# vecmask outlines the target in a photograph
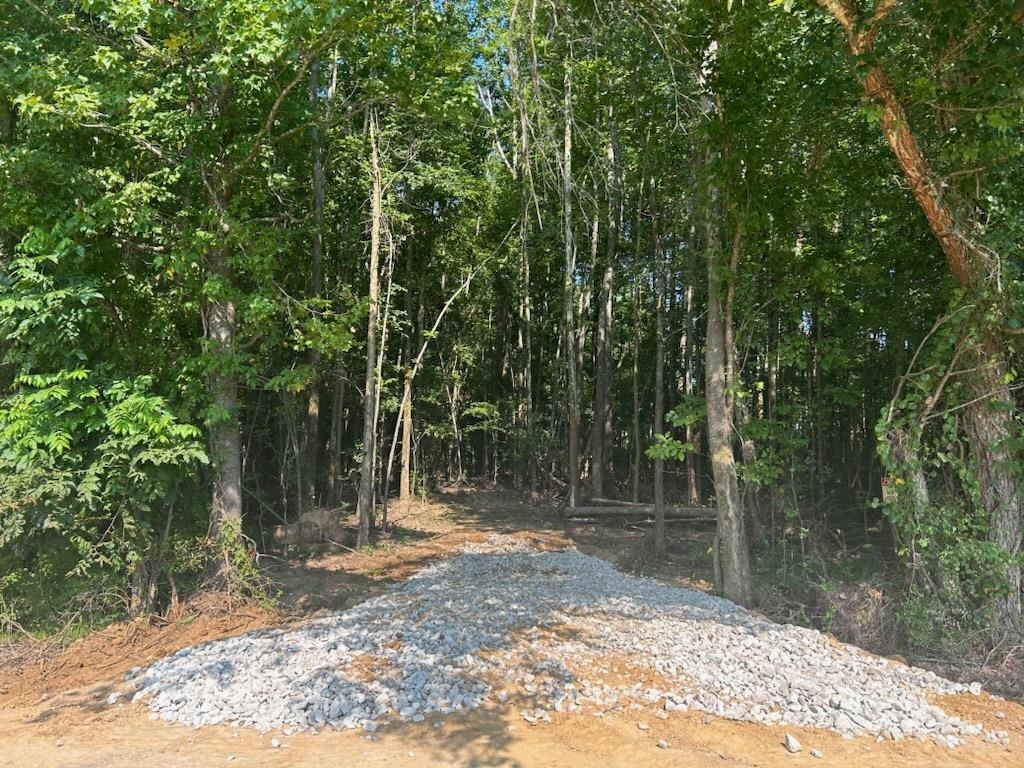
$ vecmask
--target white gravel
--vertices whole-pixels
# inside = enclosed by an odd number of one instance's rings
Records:
[[[549,721],[555,711],[605,715],[642,710],[657,712],[695,710],[730,719],[831,729],[849,737],[867,735],[882,739],[924,738],[952,748],[971,736],[1006,742],[1006,735],[950,716],[927,701],[925,696],[981,692],[977,684],[967,686],[839,644],[816,631],[772,623],[718,597],[623,575],[606,562],[574,551],[536,552],[514,537],[498,537],[421,571],[406,582],[348,611],[310,622],[293,631],[261,630],[184,649],[135,674],[135,700],[147,699],[155,717],[200,726],[227,723],[289,733],[326,728],[376,730],[388,722],[425,720],[478,708],[487,701],[517,707],[527,722]]]

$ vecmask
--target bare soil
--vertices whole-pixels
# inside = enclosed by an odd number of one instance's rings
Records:
[[[1017,768],[1024,764],[1024,706],[986,695],[953,697],[936,702],[948,711],[1010,734],[1011,747],[991,745],[976,739],[953,751],[920,742],[876,743],[872,738],[846,739],[825,730],[790,729],[805,748],[794,756],[781,747],[785,730],[690,713],[669,713],[665,721],[625,709],[602,714],[555,715],[552,723],[529,725],[520,717],[516,702],[464,715],[430,719],[421,724],[391,725],[374,734],[326,732],[291,736],[227,727],[193,729],[149,719],[149,709],[122,696],[114,706],[106,703],[111,692],[131,693],[124,681],[125,672],[186,646],[264,626],[286,626],[323,612],[344,609],[378,593],[427,564],[495,532],[517,534],[541,549],[570,545],[613,562],[624,571],[656,576],[667,583],[701,589],[710,530],[688,524],[672,526],[669,559],[655,567],[646,526],[612,522],[566,526],[550,506],[533,506],[500,493],[464,493],[443,503],[419,503],[391,512],[397,531],[367,552],[340,550],[270,562],[268,569],[282,591],[275,610],[218,608],[215,603],[187,605],[177,616],[116,624],[60,650],[50,646],[12,646],[0,651],[0,768],[88,768],[248,766],[360,767],[407,766],[583,766],[694,766],[780,766],[823,765],[875,768],[879,766],[985,766]],[[625,677],[633,672],[627,658],[617,666]],[[810,748],[821,750],[822,758],[811,757]]]

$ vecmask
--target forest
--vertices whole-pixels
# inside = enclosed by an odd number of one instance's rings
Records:
[[[472,487],[502,487],[549,504],[553,520],[596,499],[653,505],[652,550],[664,555],[666,508],[715,508],[714,584],[721,595],[751,607],[782,557],[809,579],[832,553],[873,541],[908,641],[931,647],[985,649],[1021,641],[1024,293],[1024,3],[1011,0],[0,0],[0,633],[49,631],[72,608],[90,622],[152,612],[199,588],[255,590],[260,554],[273,547],[273,529],[323,513],[351,522],[356,549],[387,533],[389,509],[415,498]]]

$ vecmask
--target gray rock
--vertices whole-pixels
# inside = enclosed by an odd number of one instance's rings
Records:
[[[293,630],[259,630],[182,650],[133,676],[134,700],[147,699],[154,716],[195,726],[226,722],[259,729],[318,730],[326,724],[343,731],[390,719],[421,722],[431,713],[449,714],[475,709],[490,701],[509,702],[509,687],[532,694],[530,716],[539,722],[550,719],[550,712],[645,710],[663,700],[657,716],[692,709],[714,716],[774,724],[828,728],[849,736],[860,734],[930,739],[944,745],[982,731],[979,725],[951,719],[926,699],[972,689],[918,669],[890,664],[857,649],[830,642],[815,630],[771,624],[720,598],[622,575],[607,563],[575,551],[533,552],[516,538],[496,536],[456,557],[421,570],[408,581],[343,613],[323,615]],[[665,682],[656,689],[620,681],[608,670],[606,659],[616,656],[635,659],[639,669]],[[369,659],[376,670],[369,679],[357,671]],[[569,632],[548,633],[552,626],[565,627]]]
[[[799,741],[793,736],[787,733],[784,738],[783,744],[786,750],[791,753],[797,753],[801,751],[802,747]]]

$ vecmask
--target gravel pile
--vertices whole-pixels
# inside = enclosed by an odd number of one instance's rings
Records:
[[[971,735],[1002,742],[1006,736],[950,716],[926,701],[928,694],[980,693],[980,684],[966,686],[844,646],[813,630],[771,623],[723,599],[621,574],[606,562],[574,551],[536,552],[511,536],[498,538],[421,571],[407,582],[348,611],[311,622],[294,631],[261,630],[184,649],[135,675],[135,700],[148,699],[155,717],[197,726],[227,723],[288,732],[326,728],[376,730],[386,722],[422,720],[478,708],[487,701],[514,704],[528,722],[549,721],[552,712],[610,713],[644,709],[661,718],[671,711],[695,710],[730,719],[831,729],[847,736],[871,735],[887,739],[921,738],[954,747]]]

